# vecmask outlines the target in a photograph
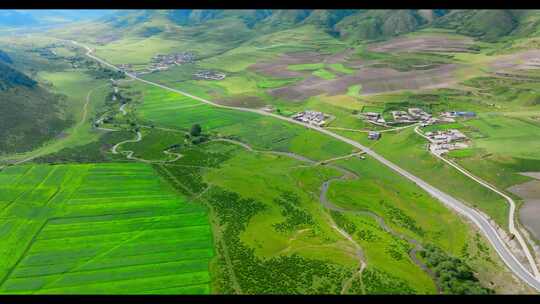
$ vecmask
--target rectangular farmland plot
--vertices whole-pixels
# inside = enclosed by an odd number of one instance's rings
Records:
[[[131,280],[114,281],[102,283],[94,283],[81,286],[75,286],[43,289],[39,292],[42,294],[79,294],[83,293],[90,294],[139,294],[143,293],[147,290],[155,290],[172,286],[176,287],[183,286],[187,287],[196,285],[207,284],[211,281],[207,271],[200,271],[202,272],[180,274]]]
[[[69,199],[66,203],[71,205],[84,204],[108,204],[121,203],[128,202],[126,203],[141,202],[150,202],[154,203],[169,202],[173,203],[178,201],[174,196],[166,195],[154,195],[146,196],[144,195],[132,196],[126,195],[128,196],[110,197],[112,198],[104,197],[89,197],[78,199],[80,198],[73,198]]]
[[[7,291],[26,290],[35,290],[45,288],[53,288],[74,286],[78,286],[96,283],[109,283],[113,282],[166,276],[177,274],[203,272],[208,270],[208,262],[205,258],[201,260],[191,260],[176,262],[156,264],[150,264],[139,266],[120,267],[101,270],[83,271],[73,271],[65,274],[44,276],[27,278],[18,278],[8,279],[2,287]]]
[[[175,234],[171,234],[164,236],[155,236],[151,239],[137,240],[132,238],[134,234],[127,233],[116,235],[108,235],[101,238],[104,240],[98,243],[99,237],[95,237],[85,238],[84,241],[72,242],[63,242],[67,247],[59,247],[60,242],[55,241],[53,242],[45,241],[36,242],[29,252],[20,263],[20,267],[32,267],[66,263],[67,262],[79,262],[86,261],[95,257],[100,254],[99,260],[113,259],[118,258],[125,258],[133,256],[150,255],[164,253],[178,253],[193,250],[202,250],[207,249],[212,251],[212,242],[209,231],[194,235],[178,236],[174,239]]]
[[[188,213],[197,211],[201,211],[201,207],[197,205],[185,204],[176,204],[172,206],[166,206],[163,208],[153,208],[150,210],[139,210],[141,211],[133,210],[128,212],[120,213],[103,214],[91,216],[66,217],[53,219],[48,222],[47,228],[50,228],[55,225],[59,225],[75,223],[83,223],[105,221],[111,221],[125,219],[144,217],[152,216],[169,215],[175,213],[179,214],[182,213]]]
[[[182,286],[165,288],[161,288],[144,292],[144,294],[150,294],[171,295],[191,295],[204,294],[208,294],[210,291],[208,284],[200,284],[202,285]]]
[[[0,293],[53,293],[58,292],[101,293],[118,289],[127,294],[150,289],[178,288],[184,286],[200,286],[195,289],[207,293],[209,280],[208,263],[214,254],[212,236],[206,211],[201,205],[193,205],[180,196],[146,164],[129,163],[122,164],[64,165],[35,165],[19,172],[29,177],[30,187],[0,188],[5,197],[18,198],[2,216],[25,217],[20,221],[0,220],[0,241],[13,250],[0,252],[0,257],[12,256],[0,269],[0,277],[4,277],[11,265],[20,260],[0,286]],[[7,179],[1,171],[0,178]],[[16,175],[14,170],[10,175]]]
[[[184,214],[182,216],[171,219],[166,219],[162,217],[154,218],[141,218],[133,220],[126,220],[122,221],[93,223],[75,224],[63,225],[69,227],[63,227],[56,225],[54,229],[47,229],[41,233],[38,239],[49,239],[75,237],[90,235],[94,235],[115,233],[139,231],[176,228],[195,226],[199,225],[204,226],[207,224],[207,219],[206,214],[197,212],[196,213]]]

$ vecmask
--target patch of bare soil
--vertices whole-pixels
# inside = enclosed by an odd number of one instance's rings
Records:
[[[441,87],[446,87],[456,82],[452,72],[456,69],[457,65],[453,64],[448,64],[427,70],[417,70],[402,72],[388,68],[380,68],[366,67],[351,75],[340,76],[331,80],[325,80],[312,75],[300,82],[284,87],[268,90],[268,93],[274,96],[292,100],[303,100],[307,98],[325,93],[330,96],[344,94],[351,85],[362,84],[362,94],[370,94],[393,91],[406,90],[412,90]]]
[[[508,188],[508,191],[518,196],[524,200],[524,205],[520,208],[519,213],[520,221],[537,240],[540,240],[540,172],[533,173],[527,173],[523,174],[538,179],[530,181]]]
[[[291,71],[287,69],[288,65],[311,63],[318,63],[323,61],[325,56],[321,54],[313,52],[304,52],[300,53],[286,53],[271,61],[262,62],[251,65],[248,69],[257,73],[273,77],[288,78],[299,77],[305,75],[305,72],[295,71]]]
[[[241,95],[230,97],[215,99],[218,104],[229,106],[249,108],[260,108],[266,105],[266,103],[264,100],[257,96]]]
[[[488,65],[489,69],[493,72],[500,72],[520,70],[525,70],[536,69],[540,68],[540,50],[534,49],[536,50],[530,50],[519,52],[513,54],[501,56],[493,61]]]
[[[458,38],[452,37],[452,38],[441,36],[424,36],[422,37],[403,37],[392,39],[388,41],[372,44],[368,48],[369,51],[378,52],[472,52],[471,47],[473,44],[473,39],[467,38]]]
[[[55,139],[62,139],[68,137],[70,134],[64,131],[60,132],[57,136],[56,134]]]
[[[116,40],[118,40],[122,37],[118,34],[106,34],[102,36],[96,38],[96,43],[101,44],[107,44]]]
[[[354,49],[348,49],[344,51],[336,53],[326,57],[324,60],[324,63],[329,64],[340,63],[344,61],[347,61],[354,51]]]

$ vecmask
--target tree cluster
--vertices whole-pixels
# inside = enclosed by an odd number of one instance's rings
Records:
[[[459,259],[448,255],[448,254],[439,248],[433,245],[427,245],[425,249],[419,253],[425,260],[427,266],[431,268],[434,272],[444,293],[451,294],[459,294],[463,295],[478,294],[492,294],[493,290],[483,287],[475,276],[471,268],[466,263]]]

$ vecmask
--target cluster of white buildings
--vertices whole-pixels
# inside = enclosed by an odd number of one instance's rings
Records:
[[[430,141],[430,149],[432,152],[440,155],[448,152],[452,150],[467,148],[469,146],[464,142],[469,139],[463,133],[458,130],[452,129],[443,131],[426,132],[425,134]]]
[[[117,67],[121,70],[125,72],[131,72],[133,68],[132,64],[119,64]]]
[[[188,63],[193,63],[195,60],[195,55],[190,52],[181,52],[183,53],[163,54],[158,54],[152,58],[151,63],[148,69],[151,72],[161,71],[168,70],[170,66],[183,64]]]
[[[325,121],[325,120],[328,116],[321,112],[307,110],[307,111],[300,112],[292,116],[292,118],[298,121],[299,121],[310,124],[320,126],[324,125]]]
[[[207,80],[221,80],[225,78],[226,76],[226,74],[220,72],[214,71],[201,71],[194,74],[193,75],[195,78]]]
[[[423,126],[430,125],[435,123],[439,121],[430,114],[419,108],[407,108],[407,112],[403,111],[392,111],[392,114],[394,121],[389,123],[414,123],[421,122]]]
[[[383,126],[395,124],[420,123],[422,127],[438,123],[448,123],[455,122],[455,118],[472,118],[476,116],[476,112],[454,111],[444,112],[440,114],[440,117],[434,117],[420,108],[408,108],[407,111],[397,110],[391,112],[393,119],[392,121],[385,121],[381,113],[373,112],[361,113],[367,121],[377,125],[381,125]]]

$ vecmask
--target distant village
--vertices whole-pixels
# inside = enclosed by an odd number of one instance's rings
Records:
[[[151,60],[149,65],[145,71],[140,71],[135,74],[140,75],[156,72],[168,70],[172,66],[186,64],[195,62],[195,54],[191,52],[180,52],[182,53],[162,54],[158,54],[154,56]],[[133,73],[134,72],[132,64],[120,64],[116,66],[125,72]]]
[[[451,123],[456,121],[456,118],[472,118],[476,116],[476,112],[456,111],[449,111],[440,113],[439,117],[435,117],[419,108],[408,108],[407,111],[391,111],[393,120],[387,121],[383,118],[381,113],[371,112],[362,113],[360,114],[366,121],[378,126],[389,127],[392,125],[405,124],[414,124],[418,123],[423,127],[439,123]],[[453,130],[428,132],[426,134],[431,143],[430,148],[434,153],[442,154],[452,150],[466,148],[467,144],[464,142],[468,139],[464,134],[457,130]],[[290,118],[304,123],[323,127],[331,115],[316,111],[307,110],[295,114]],[[368,139],[373,140],[379,140],[381,137],[381,131],[368,131]],[[272,111],[272,108],[264,109],[266,111]]]
[[[464,142],[469,139],[463,133],[458,130],[452,129],[448,130],[429,132],[424,133],[430,142],[429,150],[432,152],[439,155],[446,153],[452,150],[468,148],[468,144]]]
[[[325,119],[329,117],[330,116],[320,112],[307,110],[293,115],[292,118],[295,120],[309,124],[314,125],[321,127],[326,123]]]
[[[472,112],[454,111],[441,113],[439,117],[434,117],[423,110],[419,108],[408,108],[407,111],[391,111],[393,121],[386,121],[383,117],[381,113],[373,112],[367,112],[361,114],[367,122],[369,122],[375,125],[387,127],[394,124],[403,124],[420,123],[422,127],[438,123],[448,123],[455,122],[455,118],[461,117],[464,118],[471,118],[476,116],[476,113]]]
[[[152,58],[149,66],[143,71],[139,71],[135,72],[132,64],[121,64],[116,66],[124,72],[133,73],[137,76],[156,72],[169,70],[173,66],[177,66],[190,63],[194,63],[196,60],[195,54],[191,52],[180,52],[182,53],[162,54],[158,54]],[[204,70],[193,73],[193,78],[200,80],[222,80],[226,77],[226,73],[208,70]]]
[[[220,72],[214,71],[201,71],[193,74],[194,78],[198,79],[207,80],[221,80],[225,78],[226,76],[226,74]]]

